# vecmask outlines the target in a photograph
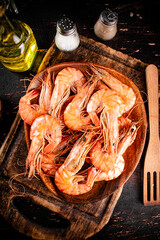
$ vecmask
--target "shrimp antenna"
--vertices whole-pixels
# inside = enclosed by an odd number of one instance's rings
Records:
[[[22,184],[18,183],[15,184],[18,186],[18,185],[21,186],[23,189],[23,191],[19,190],[18,187],[17,188],[13,183],[13,181],[17,179],[16,178],[20,176],[23,176],[27,173],[22,172],[24,173],[20,173],[13,176],[9,179],[9,185],[12,190],[15,194],[19,196],[23,196],[25,193],[25,188]]]
[[[141,95],[142,95],[143,93],[146,98],[147,99],[139,102],[138,101],[138,105],[140,103],[146,103],[148,100],[148,96],[146,92],[144,91],[140,91]],[[135,93],[136,96],[138,93]]]
[[[141,123],[143,123],[143,118],[140,118],[138,121],[135,122],[135,125],[139,125],[138,128],[141,127]],[[139,124],[140,124],[140,125]]]
[[[133,106],[131,110],[129,112],[127,116],[129,117],[133,111],[134,109],[135,111],[135,108],[144,103],[148,101],[147,99],[144,101],[140,101],[135,104],[135,106]],[[144,91],[144,93],[145,93],[145,92]]]

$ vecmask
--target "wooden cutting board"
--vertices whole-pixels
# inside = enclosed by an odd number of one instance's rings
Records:
[[[22,233],[35,239],[53,239],[57,240],[64,239],[86,239],[101,230],[108,222],[111,216],[115,206],[122,192],[122,187],[116,190],[112,195],[94,203],[80,204],[67,203],[53,196],[53,194],[47,189],[39,178],[28,180],[25,174],[25,161],[27,154],[27,148],[25,140],[23,123],[17,113],[15,120],[5,141],[0,150],[0,193],[0,212],[9,223],[16,229]],[[145,91],[145,86],[144,71],[146,64],[136,59],[134,59],[124,54],[95,41],[81,36],[81,43],[78,49],[70,53],[63,53],[58,50],[53,43],[43,60],[38,70],[39,71],[50,65],[60,62],[77,61],[98,63],[104,65],[114,68],[126,75],[137,85],[140,91]],[[144,130],[144,134],[146,134],[146,127]]]

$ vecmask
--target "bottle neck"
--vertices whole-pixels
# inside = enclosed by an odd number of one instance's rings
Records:
[[[5,13],[0,19],[0,38],[1,44],[5,45],[3,46],[9,45],[14,43],[16,44],[21,41],[22,36],[22,32],[23,30],[20,25],[18,20],[10,19]]]
[[[0,20],[1,22],[1,24],[5,24],[7,27],[11,29],[11,31],[14,31],[15,29],[13,22],[9,19],[7,15],[4,13],[4,15],[2,16]]]

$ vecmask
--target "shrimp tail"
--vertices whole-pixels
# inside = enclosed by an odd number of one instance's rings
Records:
[[[94,167],[91,167],[90,169],[89,167],[87,180],[86,183],[87,185],[92,188],[94,183],[98,177],[100,173],[101,172]]]

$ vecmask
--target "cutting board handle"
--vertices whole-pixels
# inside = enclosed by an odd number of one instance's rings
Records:
[[[105,200],[101,201],[100,214],[98,212],[95,216],[79,210],[78,206],[73,208],[73,204],[65,204],[58,201],[47,200],[42,196],[38,196],[33,194],[29,192],[23,192],[20,185],[16,183],[10,188],[7,181],[2,182],[0,178],[0,184],[2,184],[3,188],[1,192],[3,197],[5,198],[5,202],[0,200],[0,212],[9,223],[18,231],[34,239],[55,240],[74,239],[78,239],[78,236],[84,236],[81,238],[86,239],[91,236],[95,233],[99,231],[109,220],[115,205],[119,198],[121,194],[123,187],[119,188],[112,196],[110,199],[103,199]],[[101,217],[101,206],[103,209],[103,201],[106,207],[106,200],[108,205],[106,212],[105,211]],[[19,192],[18,196],[13,190],[19,188]]]
[[[8,188],[7,194],[5,191],[5,198],[8,200],[2,202],[3,206],[0,206],[2,211],[4,211],[3,215],[6,220],[18,231],[34,239],[44,239],[51,240],[49,239],[55,240],[59,239],[60,240],[64,240],[63,235],[65,236],[70,229],[72,229],[72,223],[66,218],[57,212],[50,209],[46,206],[46,207],[38,203],[43,201],[43,199],[38,199],[38,197],[26,193],[21,195],[13,194],[12,190],[7,185],[7,182],[5,188],[6,190],[7,186]],[[61,209],[55,205],[55,210]],[[5,185],[5,183],[2,184]]]

